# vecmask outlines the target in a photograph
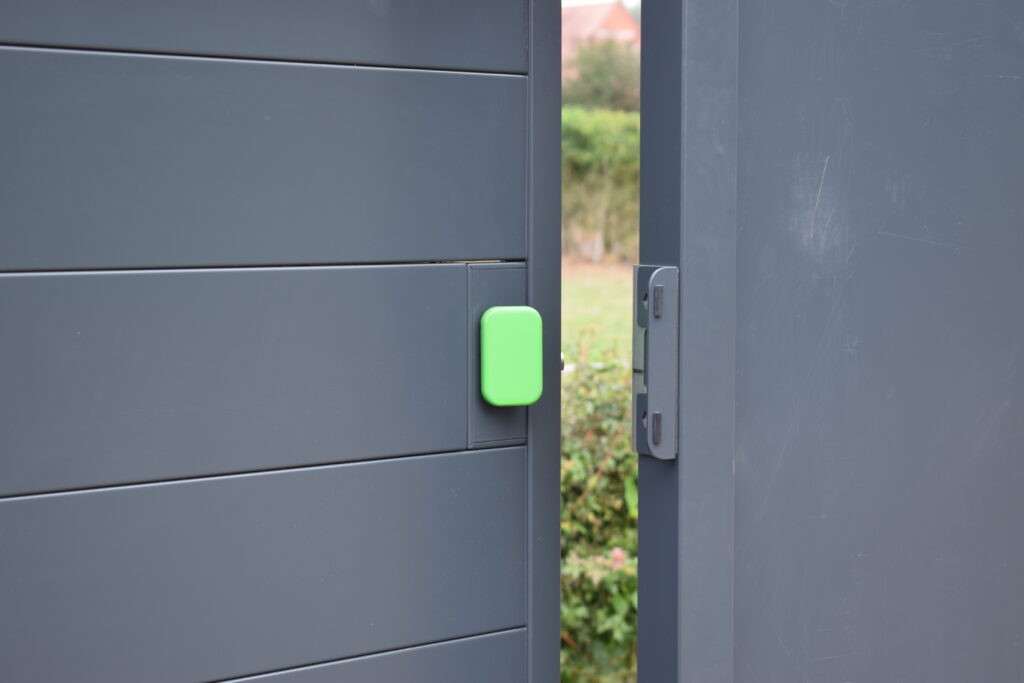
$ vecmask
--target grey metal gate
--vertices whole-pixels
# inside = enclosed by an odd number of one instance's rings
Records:
[[[247,677],[286,681],[552,681],[558,667],[558,6],[537,0],[139,2],[9,0],[0,8],[0,681],[196,681]],[[532,407],[491,407],[480,397],[477,325],[488,306],[526,304],[544,318],[544,396]]]
[[[778,0],[650,0],[644,4],[642,263],[680,267],[679,409],[662,419],[679,420],[678,458],[641,457],[640,677],[642,681],[987,682],[1020,680],[1024,666],[1024,375],[1021,371],[1024,305],[1024,4],[1014,0]]]

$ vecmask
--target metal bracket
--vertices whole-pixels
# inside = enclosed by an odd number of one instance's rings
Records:
[[[650,266],[634,265],[633,368],[632,388],[633,402],[633,448],[637,453],[665,460],[675,459],[678,451],[678,419],[679,307],[679,270],[674,267]]]

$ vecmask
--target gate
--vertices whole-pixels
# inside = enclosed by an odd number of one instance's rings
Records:
[[[646,372],[679,388],[637,385],[650,413],[661,412],[663,440],[679,428],[671,450],[644,440],[640,476],[640,681],[987,682],[1018,680],[1024,667],[1024,483],[1021,342],[1024,337],[1024,194],[1024,4],[1011,0],[785,1],[651,0],[644,3],[642,264],[678,268],[679,301],[670,314],[679,318],[678,371],[659,376],[649,357]]]
[[[197,681],[249,677],[278,681],[548,681],[557,678],[558,484],[558,10],[552,3],[497,0],[461,2],[89,2],[4,2],[0,35],[0,400],[0,680]],[[526,305],[545,320],[542,398],[530,406],[490,406],[480,394],[479,322],[489,307]]]

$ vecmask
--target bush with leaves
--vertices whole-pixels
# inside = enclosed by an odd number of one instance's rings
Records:
[[[613,40],[591,40],[581,45],[570,67],[572,76],[565,83],[563,89],[563,100],[568,104],[624,111],[638,111],[640,104],[640,53],[633,45]]]
[[[567,106],[562,109],[563,207],[562,219],[564,248],[567,253],[582,255],[584,244],[596,240],[600,247],[589,257],[598,258],[608,253],[622,260],[634,260],[636,256],[639,216],[639,147],[640,121],[638,112],[625,112]]]
[[[561,570],[562,674],[563,681],[635,681],[635,656],[637,573],[637,460],[630,447],[629,395],[630,369],[614,362],[611,355],[594,361],[579,353],[573,370],[563,376],[561,499],[562,566]]]
[[[639,179],[640,164],[639,149],[640,121],[638,113],[623,112],[568,106],[562,108],[562,156],[565,172],[576,179],[594,175],[610,175],[620,182],[633,183]]]

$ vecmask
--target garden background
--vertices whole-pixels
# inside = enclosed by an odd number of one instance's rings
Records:
[[[637,508],[636,456],[631,451],[629,432],[630,397],[631,265],[637,257],[639,206],[639,55],[634,47],[611,41],[592,41],[581,47],[569,66],[574,76],[564,82],[562,119],[563,237],[563,305],[562,336],[566,370],[562,377],[561,656],[563,681],[635,681],[636,674]]]

